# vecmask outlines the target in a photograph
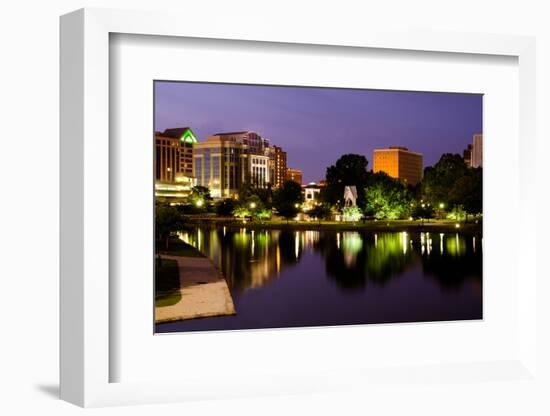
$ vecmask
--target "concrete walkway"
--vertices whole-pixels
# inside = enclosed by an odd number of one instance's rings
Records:
[[[178,264],[179,271],[181,300],[172,306],[155,307],[155,322],[158,323],[196,318],[231,315],[236,313],[227,283],[219,271],[207,257],[187,257],[162,255],[162,258],[176,260]]]

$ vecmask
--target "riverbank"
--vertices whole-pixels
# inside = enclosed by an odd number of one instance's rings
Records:
[[[189,225],[204,226],[225,226],[229,228],[305,230],[334,231],[362,231],[385,232],[399,232],[403,231],[412,232],[438,232],[442,233],[453,232],[458,232],[466,234],[482,234],[482,221],[460,222],[445,220],[429,220],[424,221],[416,220],[370,220],[361,222],[311,221],[292,221],[279,220],[257,221],[249,221],[236,220],[232,218],[209,217],[191,217],[186,220]]]
[[[186,256],[162,255],[163,260],[177,261],[179,275],[179,289],[180,299],[176,303],[163,306],[155,306],[155,323],[160,323],[198,318],[218,316],[235,315],[235,308],[227,284],[221,273],[208,258],[200,256]]]

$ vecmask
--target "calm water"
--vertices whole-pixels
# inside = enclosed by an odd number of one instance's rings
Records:
[[[231,229],[221,228],[200,228],[181,234],[183,238],[210,258],[222,271],[227,280],[237,312],[237,316],[198,319],[157,325],[157,332],[193,331],[379,323],[476,319],[482,319],[482,241],[480,236],[463,235],[456,233],[403,233],[300,231]]]

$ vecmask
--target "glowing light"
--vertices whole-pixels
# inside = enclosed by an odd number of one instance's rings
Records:
[[[226,234],[226,226],[224,226],[223,229],[223,236],[227,235]]]
[[[473,240],[473,251],[475,254],[476,248],[476,239],[474,235]]]
[[[198,141],[190,129],[188,130],[186,130],[179,140],[184,143],[188,143],[193,144],[198,143]]]
[[[440,233],[440,251],[442,255],[444,251],[443,239],[444,241],[444,234],[442,233]]]
[[[201,248],[201,237],[202,239],[201,231],[199,228],[197,231],[197,248],[200,252]]]
[[[299,234],[297,231],[295,234],[295,254],[297,260],[299,256]]]
[[[439,208],[442,209],[443,209],[445,205],[443,204],[445,203],[439,203]]]
[[[295,208],[299,208],[299,204],[297,203],[293,206],[295,206]]]
[[[337,248],[340,249],[340,233],[338,233],[336,234],[337,242]]]
[[[195,202],[197,203],[195,203],[197,207],[202,207],[204,203],[204,201],[200,199]]]
[[[408,239],[407,236],[407,232],[402,232],[402,238],[403,254],[406,254],[407,252],[407,243]]]
[[[250,204],[250,208],[252,209],[256,208],[256,203],[252,202]]]
[[[412,215],[410,218],[409,216],[409,220],[412,221],[413,219]]]
[[[342,240],[342,247],[344,254],[344,260],[345,264],[349,267],[353,266],[356,262],[357,256],[362,249],[363,243],[362,239],[359,233],[355,232],[344,232]]]
[[[460,228],[460,224],[458,223],[456,223],[455,226],[455,228],[458,228],[456,229]]]
[[[375,239],[375,247],[377,247],[378,242],[378,238],[377,234],[374,235]]]

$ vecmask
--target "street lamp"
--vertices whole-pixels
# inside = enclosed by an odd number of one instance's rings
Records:
[[[196,204],[197,207],[199,207],[203,206],[204,201],[200,199],[198,200],[197,200],[195,204]]]
[[[253,209],[256,207],[256,203],[252,202],[250,204],[250,208]]]
[[[443,209],[445,205],[443,204],[445,203],[439,203],[439,208],[442,209]]]

